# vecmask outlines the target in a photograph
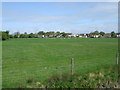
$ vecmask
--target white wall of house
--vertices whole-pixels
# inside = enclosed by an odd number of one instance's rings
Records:
[[[68,35],[68,37],[76,37],[78,35],[73,34],[75,35]]]
[[[38,37],[46,37],[43,35],[38,35]]]
[[[94,35],[95,38],[97,38],[101,35]]]
[[[81,37],[83,36],[78,36]]]
[[[111,37],[111,35],[104,35],[104,37],[107,37],[105,38],[110,37]]]
[[[119,35],[116,36],[119,37],[120,37],[120,33]]]

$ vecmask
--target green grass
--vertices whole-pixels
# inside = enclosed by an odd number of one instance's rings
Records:
[[[2,41],[0,39],[0,89],[2,89]]]
[[[3,77],[3,88],[13,88],[18,87],[22,84],[23,85],[27,85],[26,81],[30,78],[41,81],[41,82],[47,79],[53,75],[65,73],[65,72],[70,73],[70,62],[71,58],[74,58],[75,65],[74,68],[74,72],[80,74],[89,72],[115,65],[116,61],[116,53],[118,49],[118,39],[114,38],[82,38],[64,39],[44,38],[34,38],[30,39],[12,39],[5,41],[2,42],[2,55]]]

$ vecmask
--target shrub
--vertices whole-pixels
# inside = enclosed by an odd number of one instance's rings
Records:
[[[14,38],[18,38],[18,35],[14,35]]]
[[[9,35],[9,38],[13,38],[13,35]]]
[[[7,40],[9,38],[7,34],[8,33],[2,32],[2,40]]]
[[[47,83],[46,82],[46,87],[51,88],[61,88],[59,87],[66,88],[114,88],[119,87],[118,83],[117,83],[116,68],[117,67],[112,67],[114,68],[110,68],[97,71],[84,74],[83,75],[75,74],[74,75],[64,74],[56,76],[53,76],[46,81]]]

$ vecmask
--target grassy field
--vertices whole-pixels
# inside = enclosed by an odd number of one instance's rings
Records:
[[[32,38],[30,39],[13,39],[7,40],[2,42],[2,55],[3,79],[3,88],[13,88],[18,87],[21,85],[27,85],[26,80],[32,79],[37,80],[41,82],[45,80],[53,75],[65,73],[70,73],[70,62],[71,58],[74,58],[75,65],[74,66],[74,72],[78,74],[81,74],[98,70],[98,69],[105,68],[112,66],[116,64],[116,54],[118,47],[118,40],[115,38],[82,38],[64,39],[44,38]]]

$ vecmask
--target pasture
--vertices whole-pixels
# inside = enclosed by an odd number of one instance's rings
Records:
[[[95,71],[101,69],[103,69],[116,64],[116,54],[118,47],[118,39],[116,38],[74,38],[70,39],[66,38],[67,39],[53,38],[25,38],[23,39],[13,39],[7,40],[2,42],[2,71],[3,69],[2,76],[3,74],[2,79],[3,79],[2,84],[3,88],[13,88],[18,87],[21,85],[27,85],[26,80],[31,79],[33,79],[41,82],[54,75],[65,73],[70,73],[70,62],[71,58],[74,58],[74,72],[79,74],[83,74],[89,72]]]

